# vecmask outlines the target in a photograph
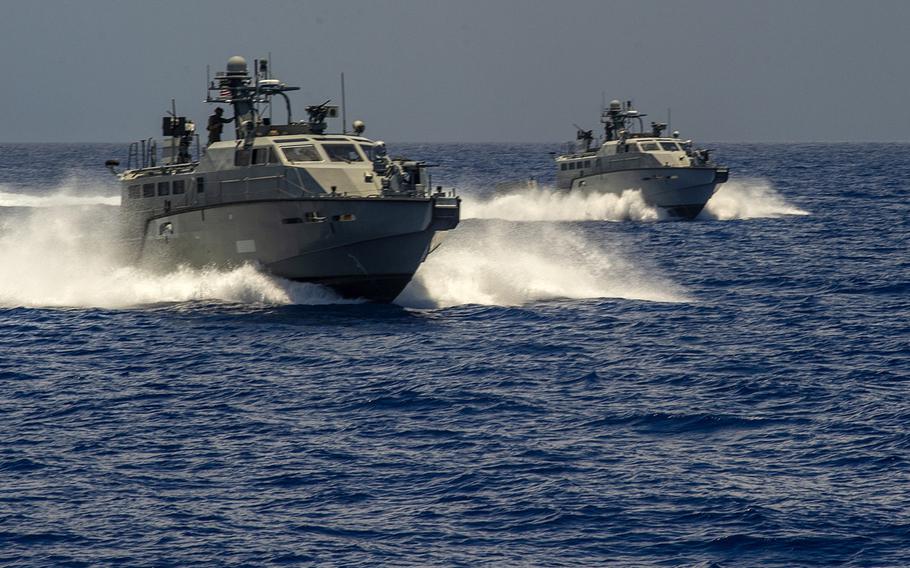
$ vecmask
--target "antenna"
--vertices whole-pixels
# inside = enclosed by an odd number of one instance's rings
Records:
[[[342,133],[346,135],[346,127],[347,123],[346,118],[346,108],[345,89],[345,85],[344,74],[342,71],[341,76],[341,96],[342,100],[341,102],[342,118],[343,126]]]
[[[268,53],[268,63],[269,61],[268,75],[266,78],[270,79],[272,78],[271,74],[272,70],[272,53],[270,50]],[[272,99],[273,98],[269,97],[269,103],[268,101],[269,111],[269,117],[270,123],[273,119],[273,114]]]
[[[671,107],[667,107],[667,128],[668,132],[672,132],[671,111]]]
[[[177,142],[176,138],[172,136],[171,139],[171,163],[174,163],[175,159]],[[177,122],[176,102],[173,97],[171,100],[171,111],[172,121]]]

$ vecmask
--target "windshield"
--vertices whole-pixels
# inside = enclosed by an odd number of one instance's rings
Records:
[[[641,151],[646,152],[653,151],[657,151],[660,149],[657,143],[653,142],[645,142],[639,144]]]
[[[680,149],[678,145],[674,142],[661,142],[660,144],[663,150],[666,151],[680,151]]]
[[[286,159],[290,162],[306,162],[323,161],[316,148],[312,145],[301,145],[303,146],[283,147],[282,150]]]
[[[375,159],[373,153],[373,145],[361,144],[359,146],[369,162]]]
[[[363,159],[353,144],[345,144],[323,144],[323,148],[331,161],[336,162],[345,162],[349,163],[354,162],[361,162]]]

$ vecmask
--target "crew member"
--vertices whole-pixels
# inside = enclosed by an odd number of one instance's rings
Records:
[[[222,117],[223,113],[223,108],[217,107],[214,112],[214,114],[209,117],[208,122],[207,129],[209,133],[208,144],[210,145],[215,142],[221,141],[221,136],[224,124],[232,122],[234,118],[228,119]]]

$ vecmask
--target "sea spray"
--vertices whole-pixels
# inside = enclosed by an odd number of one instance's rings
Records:
[[[35,208],[97,205],[120,206],[120,185],[113,176],[90,172],[73,170],[51,187],[25,183],[16,185],[0,184],[0,208],[9,207],[24,207]]]
[[[619,195],[608,193],[581,192],[575,191],[571,192],[542,187],[543,188],[511,192],[485,199],[467,195],[463,197],[462,217],[466,219],[474,218],[485,219],[500,219],[514,221],[581,221],[590,220],[613,221],[635,220],[642,221],[658,220],[662,217],[656,208],[648,206],[643,200],[640,191],[628,190]]]
[[[478,221],[463,222],[419,269],[415,277],[395,303],[409,307],[444,307],[465,304],[500,305],[518,305],[549,299],[620,298],[664,302],[686,301],[687,297],[681,288],[661,276],[656,269],[645,269],[619,252],[610,252],[595,244],[579,232],[563,225],[553,224],[536,224],[532,226],[500,221]]]
[[[733,179],[721,185],[709,201],[698,219],[732,220],[737,219],[770,218],[788,215],[809,215],[810,213],[788,203],[781,194],[776,191],[768,180],[757,178]]]
[[[475,197],[469,193],[463,196],[462,218],[497,219],[515,221],[656,221],[669,219],[666,213],[645,203],[639,190],[627,190],[620,194],[557,190],[551,187],[514,191],[486,198]],[[790,204],[767,180],[757,178],[734,179],[720,186],[698,218],[704,220],[726,220],[779,217],[786,215],[808,215],[808,212]]]
[[[249,265],[228,269],[176,267],[168,274],[153,273],[130,265],[128,252],[118,249],[116,210],[109,207],[36,208],[17,215],[5,215],[0,227],[0,307],[90,307],[121,308],[166,302],[209,300],[244,303],[287,304],[321,304],[345,302],[330,290],[317,285],[297,283],[270,276]]]
[[[27,207],[31,208],[62,207],[97,205],[120,206],[120,196],[94,195],[83,195],[71,193],[64,191],[47,194],[31,194],[5,191],[0,187],[0,207]]]

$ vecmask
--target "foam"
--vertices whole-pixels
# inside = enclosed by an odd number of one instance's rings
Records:
[[[108,208],[83,207],[70,209],[48,208],[33,209],[28,214],[5,220],[0,231],[0,266],[4,267],[0,280],[0,307],[85,307],[122,308],[159,303],[205,300],[245,303],[281,304],[324,304],[344,301],[331,291],[320,286],[293,282],[267,275],[248,265],[229,270],[179,268],[168,274],[156,274],[131,266],[117,246],[116,213]]]
[[[663,302],[682,302],[688,300],[683,290],[659,274],[656,269],[643,267],[642,259],[631,260],[625,253],[612,252],[594,244],[582,234],[563,225],[549,224],[532,226],[498,221],[470,221],[462,224],[420,268],[414,279],[395,302],[406,307],[429,308],[470,304],[516,306],[538,301],[558,299],[616,298]]]
[[[99,205],[120,206],[120,195],[111,196],[102,194],[94,195],[86,195],[65,187],[49,193],[27,193],[13,192],[0,186],[0,207],[17,207],[40,208]]]
[[[659,220],[661,216],[657,209],[646,205],[639,190],[628,190],[619,195],[609,193],[603,194],[596,193],[559,191],[553,188],[542,187],[538,189],[532,189],[500,195],[487,199],[476,198],[469,195],[463,195],[462,218],[499,219],[515,221],[585,221],[590,220],[613,221],[624,221],[629,220],[648,221]]]
[[[790,215],[809,215],[809,212],[789,204],[773,187],[769,181],[761,178],[743,178],[729,181],[721,185],[699,216],[702,219],[727,220],[761,218],[772,218]]]
[[[660,221],[668,218],[665,213],[646,204],[639,190],[625,190],[622,194],[558,191],[551,187],[516,191],[484,199],[467,194],[463,196],[462,217],[466,219],[500,219],[514,221]],[[809,215],[809,212],[792,205],[774,189],[769,181],[761,178],[734,179],[721,185],[699,216],[703,220],[727,220],[780,217],[790,215]]]

